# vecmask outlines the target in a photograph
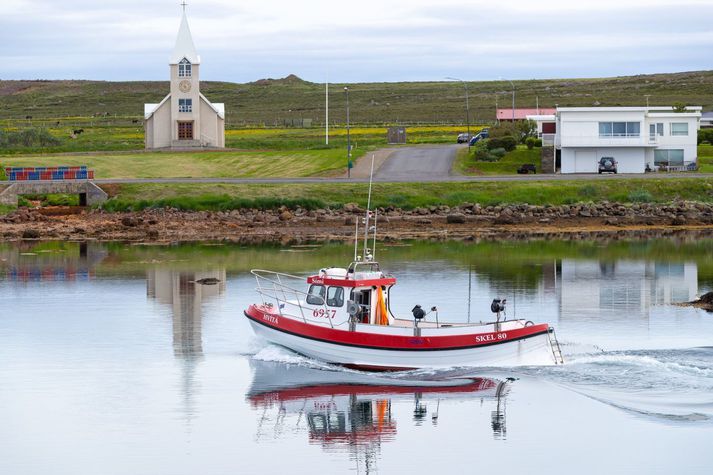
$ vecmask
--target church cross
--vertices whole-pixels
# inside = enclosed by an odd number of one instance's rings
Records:
[[[183,10],[185,14],[185,11],[187,4],[185,0],[183,0],[180,5],[183,7]]]

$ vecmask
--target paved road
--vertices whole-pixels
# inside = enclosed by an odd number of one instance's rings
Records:
[[[375,181],[423,181],[436,180],[441,181],[450,178],[453,163],[456,157],[457,145],[448,145],[446,146],[428,146],[401,148],[392,153],[375,173]]]

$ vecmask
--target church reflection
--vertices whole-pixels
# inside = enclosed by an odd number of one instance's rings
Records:
[[[376,465],[383,445],[395,439],[397,432],[397,414],[411,413],[411,423],[416,427],[427,425],[437,426],[441,418],[448,418],[449,409],[463,402],[472,401],[482,407],[492,407],[490,414],[490,428],[495,439],[505,439],[506,433],[505,401],[512,379],[500,380],[476,377],[465,377],[448,381],[406,380],[385,376],[322,369],[253,360],[251,364],[254,372],[252,384],[247,394],[247,398],[252,408],[259,412],[256,439],[280,439],[284,433],[305,432],[310,443],[319,445],[328,453],[347,453],[359,472],[372,473],[378,471]]]
[[[204,303],[221,295],[225,292],[225,280],[226,274],[225,269],[199,272],[155,268],[147,270],[147,296],[171,308],[173,327],[173,347],[175,356],[197,356],[202,354],[202,309]]]
[[[172,321],[173,349],[175,357],[182,362],[181,385],[181,392],[183,396],[183,410],[187,422],[191,421],[196,413],[195,402],[197,380],[195,373],[203,352],[202,328],[203,324],[203,304],[224,294],[226,287],[226,273],[225,269],[198,272],[157,268],[147,270],[147,297],[171,308]]]

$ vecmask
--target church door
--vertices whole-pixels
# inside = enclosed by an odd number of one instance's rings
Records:
[[[178,122],[178,140],[193,140],[193,122]]]

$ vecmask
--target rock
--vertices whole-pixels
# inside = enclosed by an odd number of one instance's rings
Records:
[[[121,218],[121,224],[126,227],[135,227],[139,224],[136,218],[128,216]]]
[[[671,224],[675,226],[677,226],[686,225],[687,223],[686,219],[681,215],[679,215],[672,219]]]
[[[579,212],[579,216],[582,217],[592,217],[592,213],[588,210],[582,210],[580,211]]]
[[[362,210],[357,203],[347,203],[343,206],[343,210],[348,213],[360,213],[363,211]]]
[[[40,238],[40,234],[39,230],[30,228],[31,229],[25,229],[22,233],[22,238],[25,239],[36,239]]]
[[[615,218],[609,218],[605,220],[604,224],[607,225],[613,226],[617,226],[620,224],[618,220]]]
[[[345,218],[344,225],[351,225],[351,226],[355,225],[357,221],[355,216],[348,216]]]
[[[221,280],[216,278],[203,278],[195,281],[195,283],[203,285],[215,285],[221,282]]]
[[[293,218],[293,214],[289,211],[287,210],[283,210],[279,215],[279,220],[282,221],[288,221],[292,219]]]
[[[159,234],[158,230],[154,229],[149,229],[151,230],[148,230],[146,235],[148,239],[154,240],[158,239],[159,235]]]
[[[446,222],[450,224],[462,224],[466,222],[466,218],[465,215],[459,213],[456,213],[452,214],[448,214],[446,217]]]

